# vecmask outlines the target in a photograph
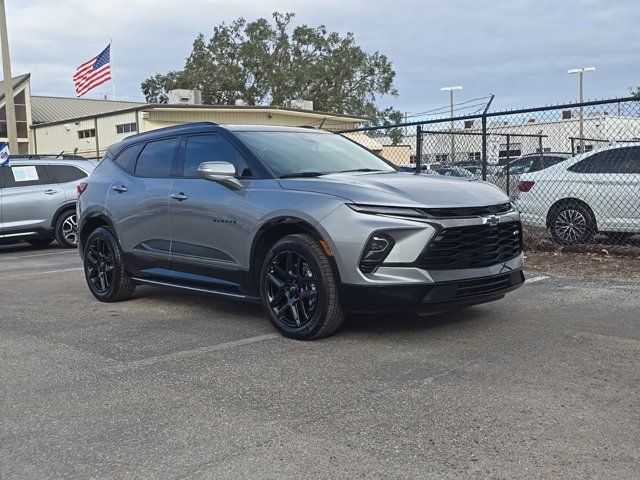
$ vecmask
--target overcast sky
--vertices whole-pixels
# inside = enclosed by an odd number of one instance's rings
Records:
[[[494,108],[509,108],[571,101],[577,98],[577,76],[567,74],[567,68],[596,65],[598,71],[589,73],[585,81],[587,98],[627,96],[630,87],[640,84],[640,2],[633,0],[400,0],[393,1],[335,0],[270,1],[260,0],[183,0],[179,2],[167,0],[6,0],[13,75],[30,72],[33,94],[73,96],[72,76],[77,65],[98,54],[112,38],[113,71],[118,98],[124,100],[142,100],[139,83],[152,74],[181,68],[190,52],[193,39],[201,31],[208,37],[216,24],[243,16],[248,19],[269,15],[274,11],[297,13],[295,22],[316,26],[322,24],[332,31],[353,32],[357,41],[365,50],[382,52],[390,58],[397,74],[396,86],[400,94],[397,99],[381,99],[380,106],[393,105],[402,110],[415,113],[448,104],[448,98],[439,88],[448,85],[462,85],[465,89],[456,96],[460,102],[495,93]],[[111,94],[110,83],[98,89]]]

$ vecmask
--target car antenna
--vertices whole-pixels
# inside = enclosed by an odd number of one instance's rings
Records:
[[[56,157],[56,158],[60,158],[64,153],[64,150],[60,152]]]

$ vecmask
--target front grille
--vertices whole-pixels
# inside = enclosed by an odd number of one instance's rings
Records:
[[[445,228],[438,233],[418,259],[419,266],[426,269],[451,269],[476,268],[490,266],[513,258],[520,254],[522,247],[522,231],[520,222],[506,222],[493,226],[488,224],[480,225]]]
[[[419,209],[424,213],[432,217],[441,218],[448,218],[481,216],[485,216],[505,213],[511,210],[513,208],[509,202],[500,204],[481,207],[451,207],[435,208]]]

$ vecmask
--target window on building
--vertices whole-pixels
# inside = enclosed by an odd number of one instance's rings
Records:
[[[468,160],[471,161],[480,161],[481,159],[481,152],[468,152]]]
[[[449,158],[449,154],[436,154],[435,157],[435,161],[439,163],[443,163],[448,162]]]
[[[138,157],[135,169],[135,174],[140,177],[159,178],[166,178],[171,176],[172,165],[178,143],[176,138],[148,142]]]
[[[128,123],[116,125],[116,132],[119,134],[129,133],[137,131],[137,127],[135,122],[131,123]]]
[[[96,132],[95,128],[90,128],[92,129],[88,129],[78,130],[78,138],[81,139],[87,138],[91,138],[96,136]]]
[[[588,152],[593,150],[593,145],[589,144],[585,144],[584,147],[584,152]],[[576,152],[579,153],[583,153],[583,152],[580,145],[578,144],[576,147]]]
[[[544,153],[551,152],[551,148],[550,147],[546,147],[541,151]],[[536,148],[535,152],[537,153],[541,153],[541,152],[540,148]]]
[[[499,158],[514,158],[522,156],[522,145],[519,143],[509,143],[509,148],[507,151],[507,145],[508,144],[504,143],[500,145],[499,154]]]

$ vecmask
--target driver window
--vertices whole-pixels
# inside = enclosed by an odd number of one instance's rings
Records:
[[[219,161],[232,163],[240,176],[246,176],[246,166],[238,152],[221,136],[214,134],[191,136],[187,138],[185,152],[185,157],[183,171],[183,177],[194,178],[198,177],[197,170],[201,163]]]

